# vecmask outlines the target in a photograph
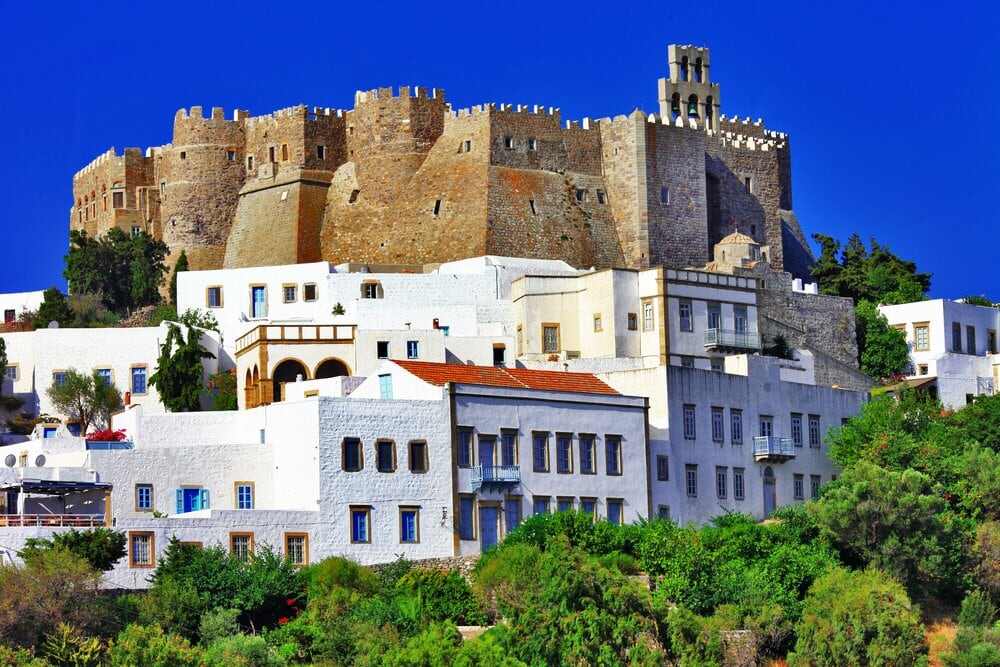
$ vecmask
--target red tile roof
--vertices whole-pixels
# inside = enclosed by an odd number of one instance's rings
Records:
[[[467,384],[555,391],[618,395],[619,393],[592,374],[587,373],[506,368],[403,360],[391,360],[396,364],[428,383],[441,386],[448,382]]]

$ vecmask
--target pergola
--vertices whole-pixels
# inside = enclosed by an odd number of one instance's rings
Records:
[[[112,484],[102,482],[72,481],[37,479],[25,479],[0,482],[0,496],[5,502],[5,513],[0,513],[0,526],[11,527],[29,527],[33,526],[56,527],[97,527],[110,525],[111,519],[110,513]],[[63,498],[64,510],[66,496],[99,490],[103,492],[104,500],[103,513],[64,513],[48,512],[24,513],[25,501],[29,496],[46,496]]]

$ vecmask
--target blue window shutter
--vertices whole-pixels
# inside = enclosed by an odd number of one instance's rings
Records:
[[[184,512],[184,506],[183,489],[178,488],[176,491],[176,513],[180,514]]]
[[[209,491],[206,489],[202,489],[200,492],[200,509],[210,509],[209,498]]]

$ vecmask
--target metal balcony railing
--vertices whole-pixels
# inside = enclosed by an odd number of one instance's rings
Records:
[[[783,461],[796,457],[796,449],[791,438],[774,436],[771,436],[760,436],[754,437],[754,457],[756,461]]]
[[[747,350],[757,350],[761,349],[760,335],[756,332],[724,330],[724,329],[712,328],[705,331],[704,348],[721,348]]]
[[[485,484],[515,484],[520,483],[521,479],[519,465],[482,465],[480,466],[475,466],[472,471],[472,483],[473,491],[477,491]]]
[[[105,516],[101,514],[0,514],[0,527],[100,527],[105,525]]]

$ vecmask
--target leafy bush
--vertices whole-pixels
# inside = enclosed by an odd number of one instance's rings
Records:
[[[202,666],[207,667],[280,667],[287,664],[286,660],[260,636],[238,634],[234,636],[215,641],[204,650]]]
[[[45,660],[56,665],[66,665],[74,667],[97,667],[103,663],[105,647],[99,639],[85,636],[78,630],[66,624],[59,624],[55,631],[46,636],[42,646],[42,650]]]
[[[633,555],[642,529],[639,525],[621,526],[605,521],[594,521],[591,515],[581,512],[560,512],[549,514],[536,514],[526,519],[504,539],[504,545],[530,544],[544,551],[551,542],[567,540],[570,547],[579,548],[593,555],[602,555],[617,552]]]
[[[64,549],[42,550],[22,566],[0,564],[0,635],[5,641],[21,646],[37,646],[45,635],[53,633],[60,624],[66,624],[86,633],[95,632],[106,622],[107,606],[98,595],[101,575],[84,560]]]
[[[0,644],[0,666],[5,667],[51,667],[48,662],[40,658],[36,658],[32,650],[24,648],[13,648]]]
[[[837,568],[817,580],[813,585],[806,600],[803,616],[796,629],[798,637],[794,652],[788,656],[790,666],[833,667],[847,664],[862,667],[870,665],[925,665],[927,648],[924,641],[924,630],[917,611],[902,586],[878,570],[853,571]]]
[[[133,624],[124,629],[108,646],[107,663],[110,667],[132,667],[138,665],[145,667],[194,667],[199,665],[201,657],[199,650],[182,637],[165,632],[157,625],[146,626]]]
[[[421,615],[423,619],[431,621],[442,621],[449,620],[460,625],[478,625],[487,623],[486,616],[480,609],[470,587],[464,578],[456,572],[452,571],[447,573],[436,570],[413,569],[400,579],[395,589],[399,592],[419,599],[421,606]]]
[[[232,636],[239,633],[240,629],[238,620],[240,613],[239,609],[223,608],[216,608],[205,613],[200,620],[198,631],[202,643],[210,644],[217,640]]]
[[[982,591],[972,591],[963,599],[958,619],[958,625],[968,627],[990,627],[997,619],[997,608]]]
[[[126,538],[124,533],[107,528],[95,528],[82,531],[71,530],[54,534],[51,538],[28,538],[25,542],[25,547],[17,554],[26,561],[36,558],[40,553],[54,549],[64,549],[85,560],[96,570],[109,571],[126,553]]]
[[[1000,605],[1000,521],[985,522],[978,527],[973,550],[973,575],[977,583],[984,591],[988,592],[995,601]]]
[[[208,607],[207,596],[200,593],[188,582],[169,577],[163,577],[158,580],[139,601],[138,620],[142,625],[155,625],[168,632],[176,634],[193,641],[198,640],[199,619]]]

